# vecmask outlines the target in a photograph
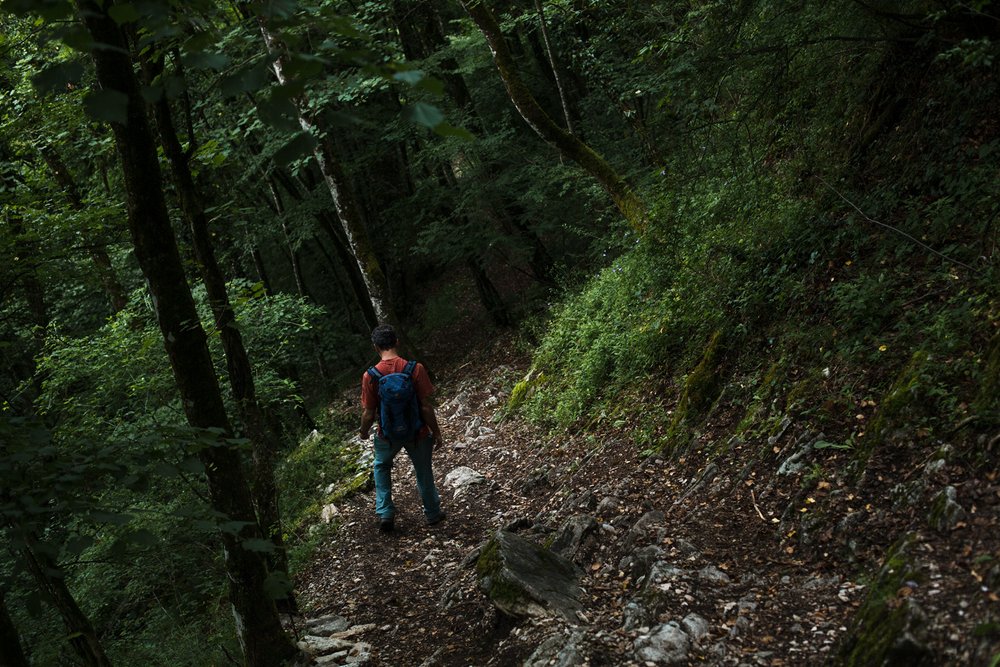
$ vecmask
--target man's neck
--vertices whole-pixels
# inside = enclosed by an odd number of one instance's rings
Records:
[[[396,348],[392,348],[388,350],[378,350],[382,361],[389,360],[400,357],[398,353]]]

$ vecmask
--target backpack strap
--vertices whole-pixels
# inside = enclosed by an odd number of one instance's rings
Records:
[[[417,362],[410,360],[405,366],[402,372],[404,374],[407,376],[412,376]]]
[[[367,370],[367,372],[371,378],[376,384],[383,376],[382,372],[381,374],[374,366]]]

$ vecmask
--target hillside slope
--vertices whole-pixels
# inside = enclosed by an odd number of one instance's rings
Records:
[[[844,473],[846,452],[830,445],[809,418],[785,418],[774,433],[745,438],[732,435],[735,419],[720,405],[687,454],[674,458],[639,451],[628,425],[598,425],[590,432],[551,434],[516,419],[494,423],[514,382],[527,369],[509,365],[507,340],[445,374],[440,408],[450,446],[435,457],[435,469],[449,519],[434,528],[424,526],[408,460],[400,455],[394,482],[399,510],[396,533],[385,537],[377,532],[370,491],[339,500],[327,514],[337,526],[298,578],[297,586],[311,618],[332,613],[347,618],[371,653],[327,659],[329,665],[356,659],[382,665],[713,664],[991,664],[1000,650],[996,587],[1000,585],[1000,486],[996,467],[975,469],[953,459],[946,445],[929,458],[905,459],[890,451],[876,452],[860,476]],[[519,618],[500,613],[480,586],[483,547],[501,528],[561,552],[578,566],[581,610],[570,620],[550,610]],[[444,478],[461,465],[483,474],[484,482],[455,490]],[[632,406],[637,412],[674,407],[655,400]]]

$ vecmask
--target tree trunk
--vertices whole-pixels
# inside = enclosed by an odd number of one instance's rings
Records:
[[[448,46],[439,16],[432,3],[419,3],[414,7],[403,8],[400,0],[394,0],[392,5],[394,20],[407,60],[422,60]],[[536,233],[525,225],[516,221],[503,207],[497,208],[483,197],[476,195],[477,207],[483,217],[496,223],[509,235],[522,237],[532,248],[531,271],[538,280],[545,283],[551,283],[552,258]],[[482,134],[487,129],[478,114],[464,79],[457,71],[459,66],[452,57],[441,59],[442,72],[446,93],[456,105],[469,115],[471,129]],[[462,181],[468,170],[463,168],[466,157],[462,152],[449,161],[449,183],[455,185]],[[403,147],[402,160],[407,169],[409,165]]]
[[[329,139],[316,119],[309,119],[304,112],[306,106],[303,99],[297,101],[300,125],[304,131],[316,136],[319,141],[314,151],[314,155],[324,180],[330,192],[347,240],[365,283],[369,299],[379,321],[394,324],[402,341],[404,337],[390,302],[387,283],[374,251],[353,192],[342,166],[332,150]],[[279,84],[286,85],[288,80],[285,74],[285,53],[283,47],[270,32],[264,17],[258,17],[257,21],[268,52],[275,57],[273,68]]]
[[[534,4],[537,12],[547,60],[552,72],[553,77],[559,96],[565,120],[567,132],[572,135],[575,134],[573,127],[567,96],[565,91],[565,87],[562,82],[559,70],[549,36],[544,13],[540,0],[535,0]]]
[[[270,295],[273,291],[267,270],[263,258],[262,254],[257,245],[251,246],[251,254],[255,269],[259,279],[264,289],[265,294]]]
[[[9,615],[6,604],[4,590],[0,587],[0,664],[4,667],[28,667],[29,665],[21,646],[20,637],[15,625]]]
[[[480,260],[475,257],[469,257],[466,261],[467,266],[472,274],[481,300],[494,323],[499,326],[511,326],[513,322],[508,309],[495,286],[489,278]]]
[[[123,288],[114,271],[111,260],[105,248],[97,243],[86,231],[80,230],[100,281],[110,299],[114,314],[126,308],[127,298]],[[77,211],[83,211],[85,206],[75,180],[58,153],[52,145],[43,145],[39,151],[72,208]]]
[[[65,582],[64,574],[58,564],[38,550],[34,545],[34,539],[20,530],[19,538],[23,545],[19,550],[25,565],[35,581],[44,597],[56,610],[61,618],[69,634],[69,641],[75,653],[89,667],[110,667],[111,663],[90,621],[80,608]]]
[[[374,328],[379,321],[372,305],[364,279],[349,245],[343,235],[343,228],[339,229],[332,216],[326,209],[315,213],[316,220],[331,241],[350,283],[352,292],[365,321],[369,328]],[[284,169],[274,168],[268,176],[270,188],[275,205],[283,209],[280,196],[274,184],[280,184],[287,194],[300,203],[306,198],[296,181]]]
[[[460,0],[464,8],[486,38],[502,80],[510,98],[524,120],[542,139],[554,146],[566,157],[573,160],[586,172],[598,181],[608,193],[624,217],[636,231],[643,232],[647,222],[647,214],[643,203],[627,183],[599,154],[578,138],[556,125],[541,107],[518,75],[515,64],[496,19],[484,0]]]
[[[227,531],[221,532],[233,614],[237,633],[247,663],[253,667],[274,667],[298,653],[283,631],[274,602],[264,589],[268,574],[265,560],[259,552],[243,548],[244,540],[261,538],[239,452],[228,442],[232,433],[207,344],[184,273],[165,201],[155,144],[124,37],[108,14],[108,3],[99,4],[97,0],[77,0],[77,5],[92,39],[101,46],[92,52],[101,89],[122,93],[127,101],[126,123],[111,123],[122,168],[127,199],[128,221],[138,263],[145,276],[188,423],[199,429],[213,429],[215,442],[201,450],[199,455],[205,467],[212,507],[228,520],[244,522],[244,527],[235,535]]]
[[[236,317],[228,296],[225,278],[217,262],[202,198],[194,181],[186,154],[177,135],[168,99],[165,94],[152,106],[164,151],[169,163],[181,205],[182,213],[191,230],[195,258],[207,295],[226,358],[228,377],[241,422],[252,449],[252,464],[250,478],[251,492],[261,530],[276,546],[269,559],[272,570],[288,573],[287,555],[283,542],[278,501],[278,491],[274,476],[274,460],[279,447],[257,398],[251,363],[236,321]],[[162,61],[140,57],[149,85],[164,70]],[[297,608],[291,592],[282,601],[283,610],[293,611]]]

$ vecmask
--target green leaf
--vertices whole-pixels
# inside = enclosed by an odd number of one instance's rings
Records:
[[[140,93],[145,101],[149,104],[154,104],[160,101],[164,94],[164,87],[157,85],[152,86],[141,86]]]
[[[252,522],[233,520],[235,521],[227,521],[219,523],[217,527],[220,531],[236,535],[244,528],[247,526],[252,525]]]
[[[32,83],[38,92],[43,94],[58,90],[64,90],[68,84],[79,82],[83,75],[84,71],[82,63],[74,61],[60,63],[47,67],[32,77]]]
[[[288,99],[261,99],[256,106],[261,121],[270,126],[280,130],[291,131],[298,128],[298,110]]]
[[[90,519],[95,522],[100,523],[108,523],[114,525],[126,525],[131,521],[131,517],[128,515],[119,513],[98,511],[94,511],[90,513]]]
[[[249,551],[264,553],[270,553],[274,551],[275,547],[274,543],[269,540],[260,538],[249,538],[241,541],[242,548]]]
[[[139,21],[141,16],[132,3],[125,3],[123,4],[116,4],[108,9],[108,14],[117,24],[122,25],[126,23],[131,23]]]
[[[265,593],[272,599],[281,599],[287,597],[293,589],[292,583],[286,573],[277,570],[269,573],[262,586]]]
[[[463,128],[456,127],[445,121],[444,121],[433,127],[433,129],[436,134],[446,137],[454,137],[466,141],[473,141],[475,138],[473,134]]]
[[[102,90],[89,94],[84,100],[84,107],[87,114],[95,120],[116,123],[124,125],[127,121],[128,99],[124,93],[114,90]]]
[[[250,66],[241,69],[232,74],[223,77],[220,84],[220,88],[224,96],[231,97],[247,92],[253,92],[261,89],[268,85],[271,75],[271,66],[270,61],[264,59]]]
[[[128,535],[126,539],[135,544],[142,546],[152,546],[159,543],[159,537],[152,532],[146,529],[140,529]]]
[[[181,59],[184,66],[193,69],[202,69],[221,70],[229,64],[230,60],[227,55],[219,53],[205,52],[198,51],[184,54]]]
[[[408,84],[412,86],[421,82],[425,77],[424,71],[413,69],[415,70],[409,70],[397,72],[393,76],[394,79]]]
[[[417,102],[407,107],[403,112],[404,118],[411,122],[433,129],[444,121],[444,117],[441,111],[435,106],[420,102]]]
[[[294,161],[310,154],[317,144],[317,140],[309,133],[304,131],[299,133],[274,154],[273,158],[275,163],[280,166],[285,166]]]
[[[66,550],[73,555],[79,555],[96,542],[91,536],[76,536],[69,539],[66,544]]]
[[[81,25],[75,25],[61,31],[61,41],[72,49],[86,53],[90,53],[95,48],[96,44],[89,32]]]
[[[182,471],[194,474],[198,474],[205,471],[205,465],[196,457],[191,457],[182,461],[177,467]]]

